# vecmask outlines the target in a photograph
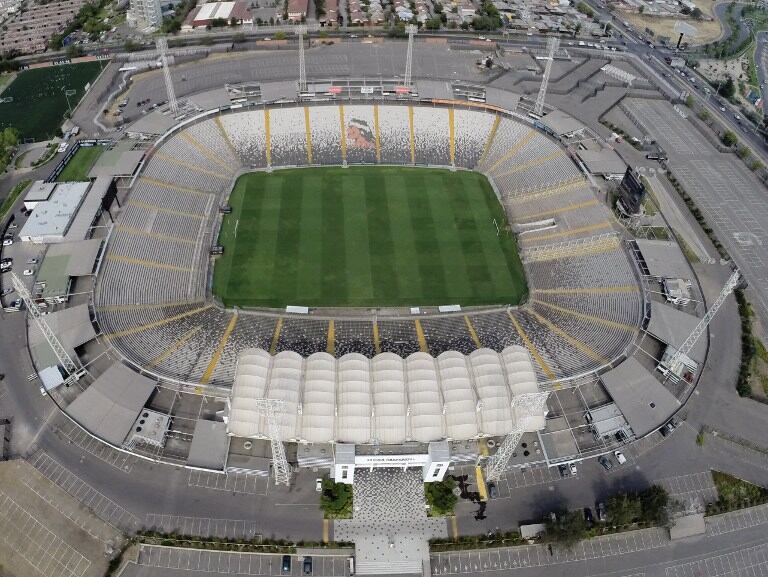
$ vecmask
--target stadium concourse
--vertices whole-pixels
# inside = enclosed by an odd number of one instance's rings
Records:
[[[304,357],[323,351],[337,357],[356,352],[368,358],[388,351],[403,357],[420,352],[436,356],[452,350],[466,355],[485,347],[497,352],[514,345],[529,350],[538,381],[545,390],[560,387],[569,379],[621,360],[638,334],[644,315],[644,300],[636,268],[614,228],[613,218],[563,148],[554,140],[521,119],[494,108],[385,103],[367,104],[258,107],[203,114],[169,132],[155,147],[133,187],[110,238],[98,280],[95,301],[98,322],[104,336],[119,354],[140,370],[170,381],[231,388],[239,351],[257,347],[274,354],[290,350]],[[415,319],[407,310],[316,310],[310,315],[288,314],[279,310],[229,311],[217,305],[208,294],[210,250],[221,220],[216,208],[224,203],[237,176],[248,171],[312,165],[338,165],[349,164],[431,165],[482,171],[492,182],[518,238],[530,290],[529,302],[519,308],[500,306],[438,314],[436,309],[422,309]]]

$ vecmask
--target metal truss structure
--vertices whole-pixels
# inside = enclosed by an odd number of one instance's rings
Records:
[[[413,50],[414,36],[418,30],[417,26],[410,24],[406,26],[405,30],[408,35],[408,41],[406,65],[404,80],[404,84],[407,88],[411,86],[412,74],[412,66]]]
[[[23,283],[15,273],[11,273],[11,278],[14,288],[19,296],[23,301],[28,310],[30,315],[36,323],[48,343],[67,374],[69,378],[64,382],[68,385],[72,380],[76,380],[79,376],[78,371],[78,367],[74,360],[70,357],[66,350],[45,320],[39,309]]]
[[[557,243],[532,247],[524,251],[521,255],[522,262],[538,262],[556,259],[618,246],[619,242],[619,238],[618,233],[612,232],[587,237],[565,241]]]
[[[302,24],[296,27],[296,33],[298,36],[298,40],[299,48],[298,46],[299,60],[299,92],[303,93],[307,91],[306,69],[305,64],[304,41],[304,37],[307,32],[307,26]]]
[[[258,410],[266,415],[270,439],[272,455],[272,463],[275,485],[290,486],[291,473],[281,436],[280,427],[278,420],[278,413],[283,409],[283,401],[278,399],[256,399]]]
[[[547,87],[552,67],[554,60],[554,56],[559,46],[559,38],[555,37],[550,37],[548,41],[547,51],[548,53],[546,66],[537,98],[534,109],[534,114],[542,116]]]
[[[741,281],[741,275],[739,271],[735,270],[726,282],[721,291],[718,297],[690,334],[669,360],[665,363],[668,374],[672,379],[678,379],[686,364],[685,361],[693,347],[704,332],[728,296],[737,288]]]
[[[156,41],[156,45],[159,57],[161,61],[168,99],[169,108],[175,116],[178,112],[178,105],[168,64],[167,51],[168,47],[166,38],[158,38]]]
[[[498,448],[496,454],[489,458],[486,467],[486,480],[490,482],[497,482],[507,467],[510,459],[527,429],[526,421],[530,418],[545,412],[549,392],[538,392],[519,395],[512,400],[512,409],[516,416],[516,426],[506,436],[504,440]]]

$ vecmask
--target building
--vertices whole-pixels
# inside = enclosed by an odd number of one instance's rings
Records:
[[[24,53],[42,52],[47,48],[48,40],[52,35],[61,31],[73,19],[84,3],[84,0],[63,0],[42,4],[34,4],[25,10],[19,9],[12,20],[5,24],[3,33],[0,37],[0,50],[4,53],[14,50]]]
[[[211,2],[200,5],[191,11],[187,17],[182,27],[182,30],[189,31],[197,28],[210,26],[218,22],[225,22],[229,25],[233,20],[239,25],[253,23],[253,18],[246,2],[240,1],[235,2]]]
[[[162,23],[162,14],[161,5],[159,0],[130,0],[130,6],[127,15],[127,20],[129,25],[143,31],[153,31],[159,28]]]
[[[287,20],[294,22],[299,22],[306,19],[308,7],[308,0],[288,0],[287,13]],[[282,19],[284,14],[283,14],[282,10],[278,10],[277,15],[276,15],[278,19]],[[280,6],[282,6],[281,2]]]

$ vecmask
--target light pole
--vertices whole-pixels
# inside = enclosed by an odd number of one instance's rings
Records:
[[[69,90],[62,86],[62,91],[64,92],[66,100],[67,100],[68,108],[68,113],[71,114],[71,105],[69,100],[69,96],[73,96],[76,92],[76,90],[70,89]]]

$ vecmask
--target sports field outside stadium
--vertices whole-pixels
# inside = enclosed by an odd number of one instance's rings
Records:
[[[226,249],[214,266],[213,292],[227,306],[258,307],[310,306],[315,307],[384,307],[459,304],[465,306],[520,303],[528,296],[526,283],[514,236],[506,230],[506,216],[486,178],[480,173],[439,169],[388,167],[332,167],[278,170],[245,174],[238,179],[229,200],[233,213],[225,215],[218,241]]]

